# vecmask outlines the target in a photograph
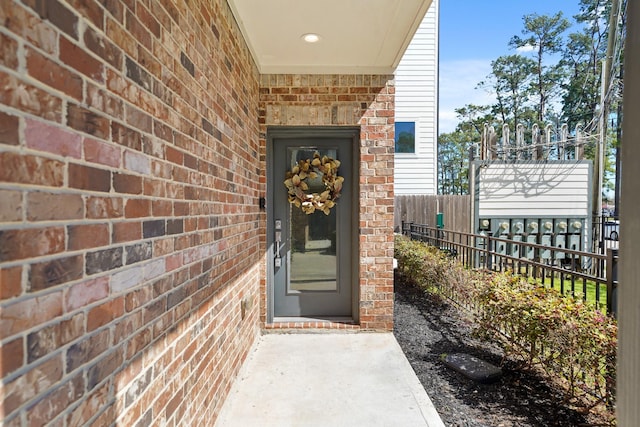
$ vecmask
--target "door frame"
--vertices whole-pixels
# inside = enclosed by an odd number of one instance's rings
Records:
[[[283,126],[269,126],[267,130],[266,143],[266,212],[267,216],[266,233],[266,298],[267,324],[274,323],[274,238],[275,234],[274,221],[274,208],[273,204],[274,188],[281,180],[276,178],[273,168],[274,139],[323,138],[343,138],[351,140],[352,160],[351,170],[347,171],[341,170],[341,175],[345,177],[345,184],[351,186],[352,193],[350,222],[352,251],[351,256],[351,320],[355,323],[359,323],[359,310],[360,290],[359,283],[360,267],[358,262],[360,253],[359,240],[359,213],[360,209],[359,192],[360,162],[360,127],[337,127],[297,126],[293,127]]]

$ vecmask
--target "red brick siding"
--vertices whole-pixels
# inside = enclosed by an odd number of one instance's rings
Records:
[[[379,75],[262,75],[261,79],[260,96],[260,113],[262,156],[266,155],[265,137],[269,126],[360,126],[360,155],[359,160],[360,178],[358,195],[360,231],[359,250],[359,329],[393,330],[393,207],[394,93],[393,76]],[[288,328],[292,327],[311,328],[351,328],[350,325],[319,324],[315,322],[302,322],[298,324],[267,325],[268,328]],[[266,300],[266,283],[264,279],[261,284],[261,302]],[[263,303],[260,314],[262,323],[266,322],[266,307]]]
[[[264,217],[257,199],[265,193],[258,121],[259,75],[225,0],[168,1],[164,0],[4,0],[0,9],[0,293],[0,419],[7,425],[192,425],[212,425],[233,379],[259,331],[259,286],[264,247]]]

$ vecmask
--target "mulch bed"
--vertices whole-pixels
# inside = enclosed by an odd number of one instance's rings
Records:
[[[581,426],[603,425],[603,419],[593,415],[585,415],[564,402],[562,394],[550,387],[543,379],[532,372],[518,369],[514,363],[508,361],[504,362],[499,348],[473,338],[473,325],[460,311],[453,306],[427,293],[396,275],[395,286],[395,336],[446,426],[472,427]],[[442,356],[454,353],[467,353],[503,368],[503,377],[493,384],[479,384],[446,367],[442,361]]]

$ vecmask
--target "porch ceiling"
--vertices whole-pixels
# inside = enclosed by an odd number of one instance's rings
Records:
[[[265,74],[294,73],[327,74],[352,74],[357,73],[390,74],[394,72],[404,52],[431,3],[431,0],[228,0],[231,8],[261,73]],[[319,34],[320,40],[315,43],[306,43],[301,37],[308,33]]]

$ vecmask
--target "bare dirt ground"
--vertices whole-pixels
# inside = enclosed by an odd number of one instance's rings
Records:
[[[444,354],[467,353],[498,366],[502,363],[501,350],[473,338],[473,327],[455,307],[427,294],[422,290],[396,276],[395,315],[394,333],[405,354],[439,413],[446,426],[465,427],[589,426],[605,424],[601,417],[587,416],[563,402],[563,395],[548,386],[545,381],[533,373],[516,369],[514,364],[507,361],[502,365],[503,375],[499,381],[492,384],[479,384],[446,367],[441,360]]]

